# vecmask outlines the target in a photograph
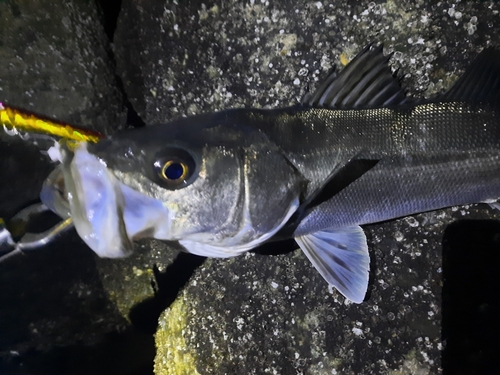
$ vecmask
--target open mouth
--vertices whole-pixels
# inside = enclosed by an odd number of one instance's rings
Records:
[[[87,151],[86,143],[81,143],[74,152],[60,147],[58,158],[62,163],[51,174],[44,185],[41,195],[42,202],[53,211],[63,218],[71,217],[78,234],[90,248],[100,256],[112,258],[122,257],[131,253],[133,249],[133,240],[146,236],[155,237],[160,234],[165,237],[165,228],[168,228],[170,220],[168,211],[161,202],[132,189],[121,183],[107,167],[104,161]]]

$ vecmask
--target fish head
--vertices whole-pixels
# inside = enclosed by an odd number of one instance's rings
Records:
[[[77,232],[90,248],[103,257],[123,257],[133,249],[132,241],[141,238],[152,238],[201,244],[192,252],[209,256],[232,256],[256,246],[270,237],[282,227],[297,208],[303,183],[301,177],[276,146],[259,130],[238,122],[238,117],[225,113],[219,113],[186,118],[170,123],[119,132],[94,144],[81,142],[75,150],[61,149],[60,174],[64,187],[58,181],[58,191],[64,190],[63,199],[67,201]],[[49,188],[44,201],[54,201],[54,190]],[[225,249],[221,252],[210,253],[209,248]]]

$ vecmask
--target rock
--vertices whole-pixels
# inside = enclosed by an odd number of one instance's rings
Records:
[[[13,1],[0,3],[0,97],[2,102],[67,122],[105,132],[111,132],[124,125],[126,115],[122,101],[122,95],[116,84],[114,67],[110,57],[109,41],[104,33],[99,12],[94,2],[68,1],[62,3],[42,0],[37,2]],[[88,345],[103,341],[109,333],[122,330],[129,325],[109,301],[101,285],[92,252],[74,234],[66,236],[57,243],[35,252],[11,258],[0,265],[0,373],[36,372],[55,373],[55,366],[46,365],[55,357],[54,363],[72,363],[61,358],[72,355],[71,350],[80,351],[82,362],[74,360],[71,368],[89,368],[89,363],[83,364]],[[0,218],[8,219],[20,209],[38,200],[42,182],[54,166],[34,145],[16,136],[9,136],[0,128]]]
[[[367,299],[360,305],[351,304],[327,285],[292,243],[274,244],[232,260],[207,260],[177,252],[180,248],[155,241],[141,241],[134,256],[123,260],[97,259],[74,234],[44,250],[0,265],[0,372],[29,371],[54,373],[56,368],[69,373],[151,373],[153,341],[150,333],[156,331],[156,374],[401,374],[474,373],[494,364],[495,352],[471,344],[471,340],[482,341],[477,326],[497,337],[500,330],[491,323],[499,310],[494,268],[499,260],[489,255],[497,248],[500,229],[489,220],[499,215],[484,205],[446,209],[365,227],[372,261],[371,279]],[[123,93],[146,123],[165,122],[180,116],[235,107],[271,108],[296,104],[309,88],[314,89],[333,65],[342,66],[369,42],[383,42],[387,53],[394,52],[391,63],[404,74],[404,85],[414,95],[432,95],[449,87],[481,49],[495,42],[500,29],[498,3],[434,3],[397,0],[376,4],[330,3],[319,1],[276,2],[263,0],[159,3],[145,0],[140,2],[122,1],[112,56],[95,3],[75,2],[56,5],[44,0],[31,4],[15,1],[0,4],[0,50],[4,63],[0,68],[0,89],[7,102],[76,124],[109,133],[124,125]],[[7,137],[0,144],[0,216],[8,217],[37,196],[42,179],[52,166],[31,147]],[[484,284],[473,283],[464,263],[480,274]],[[465,218],[482,219],[479,224],[448,224]],[[120,92],[120,80],[115,80],[114,61],[125,92]],[[464,279],[475,286],[463,293]],[[447,276],[456,282],[443,288]]]
[[[410,364],[425,374],[438,372],[441,345],[440,330],[441,253],[439,245],[442,237],[442,221],[422,227],[421,222],[427,220],[424,215],[410,218],[420,227],[411,228],[405,219],[367,228],[373,262],[372,280],[367,301],[360,305],[352,304],[328,286],[300,251],[273,256],[249,253],[242,257],[229,260],[209,260],[195,274],[174,304],[162,315],[156,336],[157,350],[155,369],[157,374],[178,373],[191,373],[181,371],[187,358],[200,374],[228,374],[237,373],[252,374],[277,373],[352,374],[385,373],[398,370]],[[404,239],[396,240],[391,232],[404,233]],[[187,355],[178,359],[179,352]],[[428,241],[425,247],[422,238]]]
[[[60,4],[42,0],[35,3],[27,3],[16,1],[1,5],[2,29],[2,53],[3,67],[0,71],[0,86],[2,90],[2,100],[7,103],[70,123],[108,133],[122,126],[125,120],[121,94],[117,87],[113,65],[110,59],[109,43],[102,27],[99,12],[95,5],[71,1]]]
[[[151,0],[139,3],[123,2],[115,39],[118,69],[131,102],[147,123],[166,122],[176,117],[233,107],[277,107],[296,104],[310,87],[314,89],[332,66],[344,64],[369,42],[384,43],[386,53],[393,52],[392,64],[406,74],[404,84],[413,95],[432,95],[450,86],[481,49],[492,43],[500,27],[497,3],[460,4],[393,1],[377,4],[330,3],[318,1],[280,2],[258,1],[158,3]],[[300,252],[285,252],[294,249],[275,245],[270,252],[286,254],[268,256],[251,253],[239,258],[226,260],[209,260],[197,270],[180,295],[161,317],[156,337],[157,353],[154,370],[158,374],[308,373],[321,374],[433,374],[442,372],[441,356],[444,345],[441,338],[442,242],[445,227],[460,215],[456,209],[447,209],[366,227],[372,262],[371,281],[367,300],[362,305],[353,305],[328,287]],[[490,209],[480,206],[466,209],[479,218],[493,217]]]
[[[123,125],[125,117],[121,94],[117,87],[113,65],[110,60],[109,43],[101,25],[97,8],[93,5],[69,1],[61,5],[48,1],[40,1],[33,3],[14,1],[0,5],[0,52],[2,63],[0,70],[0,97],[2,102],[69,123],[109,133]],[[10,138],[2,132],[2,179],[11,183],[1,185],[2,208],[1,217],[10,217],[29,202],[37,199],[42,182],[53,167],[31,144]],[[17,171],[31,168],[31,174],[26,173],[31,189],[26,187],[26,178],[8,178],[15,175]],[[21,200],[19,194],[25,195]]]

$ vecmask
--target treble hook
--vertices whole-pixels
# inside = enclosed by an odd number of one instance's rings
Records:
[[[6,253],[0,256],[0,263],[1,263],[14,256],[21,253],[38,249],[46,245],[51,242],[61,234],[65,232],[69,229],[73,228],[73,221],[71,217],[68,217],[47,230],[39,233],[30,233],[25,230],[28,226],[29,222],[35,217],[46,212],[51,210],[41,202],[33,205],[29,206],[22,210],[11,219],[7,225],[4,220],[0,218],[0,253]],[[9,227],[14,229],[22,235],[19,241],[15,241]]]

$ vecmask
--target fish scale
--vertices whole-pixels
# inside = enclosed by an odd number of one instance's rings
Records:
[[[132,240],[148,237],[179,242],[187,252],[210,257],[231,257],[253,249],[268,241],[293,238],[325,280],[352,302],[362,303],[368,286],[370,260],[366,236],[360,226],[454,205],[495,201],[500,194],[500,51],[492,48],[484,50],[448,92],[431,99],[408,98],[390,68],[380,46],[368,45],[340,73],[332,72],[316,92],[306,95],[298,106],[276,109],[233,109],[184,118],[165,123],[117,133],[96,142],[63,149],[59,173],[65,179],[54,178],[45,185],[42,200],[62,217],[68,214],[64,200],[70,200],[70,213],[77,231],[86,243],[101,256],[117,257],[132,250]],[[106,209],[92,216],[95,196]],[[171,167],[183,172],[171,176],[164,170]],[[88,165],[95,165],[102,173],[94,173]],[[106,223],[119,223],[108,229]]]
[[[334,197],[311,210],[305,217],[295,231],[296,236],[315,232],[320,228],[330,227],[337,228],[373,223],[446,207],[465,204],[483,202],[500,197],[500,152],[495,155],[484,154],[473,157],[469,156],[466,160],[440,161],[433,158],[416,158],[413,166],[408,165],[407,160],[397,159],[390,159],[382,162],[375,168],[350,185]]]

